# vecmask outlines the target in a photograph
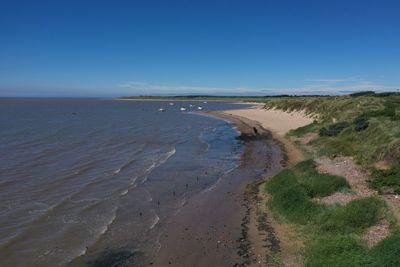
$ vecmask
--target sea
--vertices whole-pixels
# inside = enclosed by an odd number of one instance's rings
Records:
[[[220,102],[186,101],[126,101],[106,99],[47,99],[1,98],[0,103],[0,266],[101,266],[101,257],[112,251],[121,251],[144,256],[148,255],[155,256],[161,245],[159,239],[165,223],[185,205],[190,198],[206,190],[212,189],[223,175],[237,167],[243,145],[237,138],[240,133],[227,121],[208,115],[203,111],[235,109],[239,104]]]

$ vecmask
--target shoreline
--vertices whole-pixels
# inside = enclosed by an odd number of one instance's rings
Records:
[[[272,250],[279,251],[279,243],[272,228],[268,226],[268,221],[260,222],[256,207],[257,203],[258,185],[286,165],[286,157],[281,145],[274,140],[270,131],[265,129],[261,124],[253,120],[228,115],[221,111],[213,111],[205,113],[229,121],[240,133],[239,139],[244,143],[244,150],[241,157],[239,166],[230,173],[222,177],[218,185],[212,190],[200,194],[190,199],[181,211],[168,223],[166,230],[160,238],[161,247],[156,257],[146,264],[154,266],[234,266],[263,266],[267,261],[267,249],[272,238]]]
[[[239,120],[243,119],[252,120],[270,132],[273,138],[281,147],[287,158],[287,163],[292,165],[304,159],[304,153],[293,143],[289,139],[285,138],[286,133],[297,128],[307,125],[313,122],[313,119],[301,112],[290,112],[292,113],[276,110],[267,110],[259,105],[255,105],[252,107],[232,110],[228,110],[215,112],[215,115],[228,119],[232,119]]]

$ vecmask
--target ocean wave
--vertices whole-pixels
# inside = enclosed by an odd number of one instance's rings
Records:
[[[155,217],[152,222],[149,228],[149,229],[153,229],[157,224],[160,220],[159,216],[156,214],[155,213]]]
[[[129,191],[130,190],[126,189],[124,190],[119,194],[122,196],[126,195]]]
[[[146,182],[148,178],[150,173],[156,168],[167,162],[176,152],[176,150],[174,146],[171,150],[162,155],[159,159],[155,161],[145,170],[141,183],[142,184]]]
[[[240,165],[236,164],[235,163],[234,167],[231,168],[223,172],[218,178],[216,182],[215,182],[210,186],[202,191],[204,193],[209,192],[215,189],[217,186],[222,180],[225,176],[234,170]]]

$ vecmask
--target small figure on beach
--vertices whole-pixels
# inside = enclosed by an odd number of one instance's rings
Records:
[[[186,189],[188,189],[188,184],[186,184]]]
[[[258,134],[258,131],[256,127],[253,127],[253,130],[256,135]]]
[[[160,206],[160,201],[157,202],[158,206]]]

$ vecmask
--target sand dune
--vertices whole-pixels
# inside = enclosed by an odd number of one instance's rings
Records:
[[[279,110],[268,110],[261,108],[263,107],[259,105],[251,108],[246,108],[234,110],[225,111],[225,113],[232,115],[243,117],[259,122],[264,128],[268,129],[281,136],[283,136],[289,131],[309,124],[313,122],[313,119],[306,115],[302,112],[292,112],[290,113]]]

